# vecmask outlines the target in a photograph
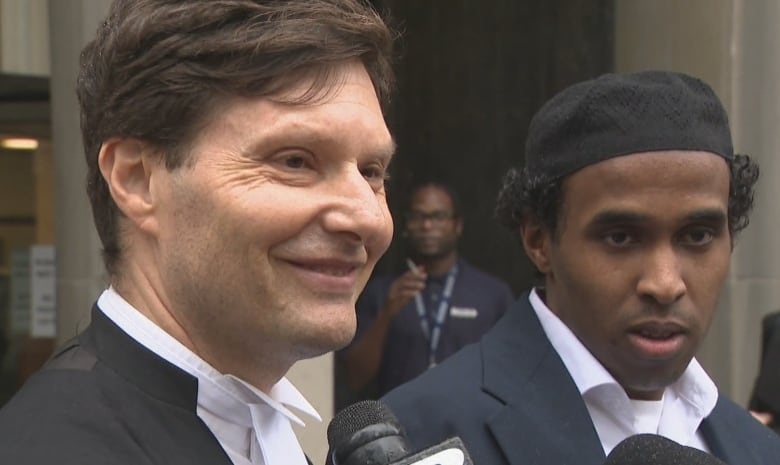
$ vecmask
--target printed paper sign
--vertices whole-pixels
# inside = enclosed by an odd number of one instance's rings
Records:
[[[55,250],[53,245],[36,245],[31,247],[30,256],[31,313],[31,337],[51,338],[56,336],[56,279]]]
[[[30,298],[30,251],[26,248],[12,251],[11,256],[10,279],[10,303],[11,331],[15,334],[29,334],[30,328],[31,301]]]

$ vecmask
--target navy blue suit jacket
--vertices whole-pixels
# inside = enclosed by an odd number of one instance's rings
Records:
[[[481,465],[601,465],[606,458],[587,409],[575,384],[547,337],[525,294],[479,343],[466,348],[438,366],[386,395],[383,400],[398,417],[413,447],[419,450],[456,435],[463,439],[475,463]],[[702,422],[700,430],[713,454],[730,465],[761,465],[780,464],[780,438],[752,418],[745,410],[721,395],[712,414]]]

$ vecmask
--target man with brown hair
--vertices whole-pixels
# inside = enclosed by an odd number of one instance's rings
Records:
[[[307,462],[289,424],[300,421],[288,406],[316,418],[316,412],[283,376],[295,362],[345,346],[355,332],[354,302],[393,235],[383,181],[395,146],[381,113],[392,81],[389,59],[393,35],[374,11],[359,0],[264,1],[256,0],[116,0],[95,39],[83,50],[78,87],[88,171],[88,190],[112,285],[97,299],[89,328],[59,350],[0,413],[0,464],[302,464]]]

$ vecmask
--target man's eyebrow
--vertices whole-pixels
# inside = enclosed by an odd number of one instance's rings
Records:
[[[276,133],[263,135],[250,143],[245,150],[246,153],[251,154],[257,153],[268,147],[291,145],[324,145],[332,147],[338,147],[340,143],[338,139],[331,134],[308,127],[304,126],[296,126],[298,127],[287,128]],[[370,151],[368,155],[373,158],[378,158],[391,160],[397,149],[397,145],[392,136],[389,142]]]
[[[648,219],[648,215],[641,214],[633,211],[623,210],[606,210],[596,214],[589,223],[593,226],[606,226],[620,224],[632,224],[639,223]]]
[[[397,145],[394,138],[391,138],[390,142],[383,147],[378,150],[374,151],[372,155],[375,157],[387,160],[388,164],[392,159],[397,149]]]
[[[648,215],[626,210],[606,210],[597,214],[590,222],[591,225],[596,227],[601,226],[607,226],[621,224],[637,224],[649,219]],[[685,216],[685,220],[689,222],[720,223],[724,222],[727,217],[726,212],[719,208],[705,208],[690,212]]]
[[[703,209],[692,212],[687,216],[687,220],[694,222],[719,223],[725,222],[727,218],[727,214],[723,209],[715,208],[710,208],[706,209]]]

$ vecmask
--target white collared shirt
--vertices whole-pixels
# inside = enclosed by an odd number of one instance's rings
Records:
[[[572,377],[584,400],[606,455],[622,440],[634,434],[645,433],[659,434],[681,444],[710,452],[698,429],[701,421],[711,413],[715,406],[718,396],[718,389],[694,357],[686,370],[676,382],[666,388],[661,401],[640,401],[629,399],[625,391],[610,374],[569,329],[545,304],[534,289],[528,297],[548,338]]]
[[[291,422],[304,426],[303,422],[285,406],[290,406],[319,421],[320,417],[314,408],[287,379],[283,377],[267,394],[233,375],[225,375],[221,373],[143,315],[111,288],[103,292],[98,301],[98,306],[102,312],[132,338],[158,355],[198,379],[197,414],[210,429],[235,465],[307,465],[304,453],[292,429]]]

